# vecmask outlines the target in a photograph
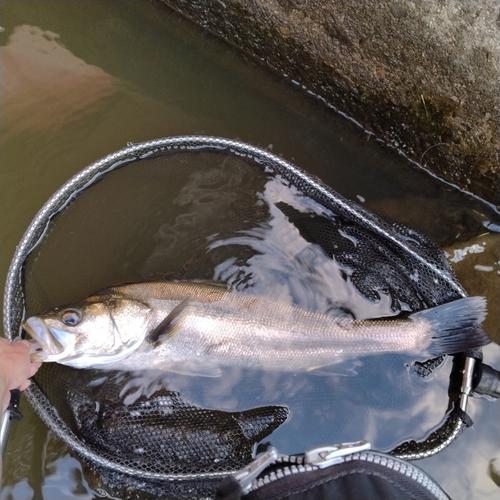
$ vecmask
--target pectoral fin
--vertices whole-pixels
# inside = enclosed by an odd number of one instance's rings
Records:
[[[190,303],[190,298],[188,297],[172,309],[172,310],[166,317],[154,330],[150,332],[146,338],[147,342],[153,345],[154,349],[165,340],[173,335],[179,326],[186,307]]]

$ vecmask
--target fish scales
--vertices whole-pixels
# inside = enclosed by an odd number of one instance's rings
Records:
[[[275,369],[279,365],[283,368],[291,366],[300,371],[308,369],[311,365],[320,366],[331,364],[333,359],[358,354],[393,351],[413,351],[417,349],[421,331],[427,327],[425,322],[400,321],[396,326],[389,321],[381,321],[375,326],[365,321],[350,321],[346,318],[338,318],[298,308],[292,305],[251,296],[242,293],[212,290],[207,287],[206,293],[192,294],[190,287],[183,287],[182,293],[174,292],[176,300],[192,297],[185,308],[179,328],[170,338],[158,347],[158,356],[163,359],[165,355],[178,362],[199,358],[210,359],[219,365],[235,364],[252,368]],[[159,299],[155,296],[154,300],[149,299],[149,304],[157,311],[152,325],[157,326],[175,305],[175,301]],[[142,363],[149,354],[145,351],[137,351],[125,362],[129,365],[135,361]],[[157,290],[157,296],[169,296],[170,286],[165,286],[163,290]],[[131,288],[128,293],[134,293]]]
[[[106,365],[128,370],[152,368],[197,375],[218,376],[223,365],[284,371],[305,371],[334,364],[343,360],[377,353],[400,352],[421,356],[458,352],[469,346],[483,345],[491,340],[480,326],[485,314],[485,300],[480,297],[466,298],[413,314],[406,318],[386,318],[370,320],[355,320],[345,315],[323,314],[264,297],[228,290],[221,286],[194,282],[174,282],[163,281],[113,286],[77,303],[43,313],[26,321],[25,328],[43,346],[48,361],[57,361],[79,367]]]

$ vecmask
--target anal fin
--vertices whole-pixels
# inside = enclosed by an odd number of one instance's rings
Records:
[[[311,368],[308,372],[315,375],[324,376],[357,376],[358,372],[357,369],[363,366],[363,362],[357,359],[347,359],[334,364],[318,367]]]
[[[201,362],[188,360],[187,362],[166,365],[162,367],[163,370],[182,375],[209,377],[214,378],[222,376],[222,370],[218,365],[207,362]]]

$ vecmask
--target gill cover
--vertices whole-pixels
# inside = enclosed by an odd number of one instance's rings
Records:
[[[92,365],[106,365],[115,363],[127,357],[140,346],[148,331],[148,326],[153,313],[148,304],[121,296],[109,295],[103,292],[88,299],[89,305],[78,308],[82,313],[81,321],[73,327],[66,326],[67,331],[73,331],[77,338],[75,346],[76,356],[59,362],[75,367],[87,367],[91,361]]]

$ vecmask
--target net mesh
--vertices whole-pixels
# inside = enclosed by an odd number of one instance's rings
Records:
[[[102,372],[95,370],[77,370],[51,363],[37,378],[37,385],[44,388],[45,395],[64,424],[91,450],[105,460],[119,460],[125,469],[134,469],[152,473],[152,478],[164,475],[193,475],[202,471],[208,473],[236,470],[251,462],[255,445],[286,421],[289,415],[288,408],[284,406],[259,407],[240,412],[229,412],[198,407],[184,400],[178,392],[155,387],[150,394],[141,396],[128,403],[127,396],[133,396],[133,387],[127,392],[127,383],[131,382],[131,375],[121,372]]]
[[[430,307],[466,296],[443,253],[428,238],[395,222],[377,216],[345,198],[305,172],[270,153],[242,143],[209,137],[178,137],[132,145],[89,166],[60,189],[40,211],[25,234],[17,250],[8,275],[4,306],[5,331],[11,339],[18,335],[22,317],[66,303],[116,282],[156,279],[218,278],[233,288],[265,293],[264,281],[283,282],[284,274],[277,274],[278,263],[262,264],[259,243],[271,234],[280,236],[275,259],[285,259],[289,235],[279,233],[283,220],[300,235],[301,248],[292,248],[294,261],[302,266],[312,251],[315,263],[321,256],[317,248],[335,264],[340,283],[355,289],[372,316],[376,309],[381,317]],[[256,444],[284,423],[289,415],[287,406],[271,405],[236,411],[223,411],[194,404],[183,398],[179,392],[160,385],[126,403],[127,375],[76,370],[55,364],[43,365],[27,394],[32,405],[51,430],[87,460],[114,471],[153,480],[213,479],[250,462]],[[304,297],[297,292],[293,268],[287,283],[287,292],[297,304],[326,311],[332,305],[359,317],[355,307],[346,306],[338,296],[322,302],[324,293]],[[282,195],[280,186],[295,194],[293,198]]]

